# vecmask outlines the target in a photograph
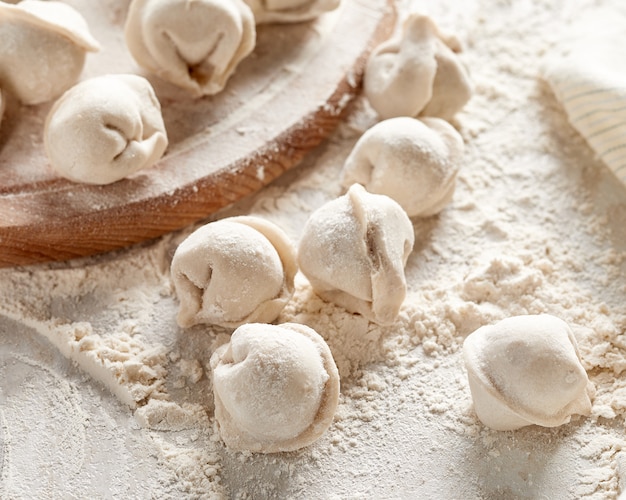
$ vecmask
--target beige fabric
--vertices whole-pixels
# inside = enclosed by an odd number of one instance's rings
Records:
[[[134,75],[106,75],[84,81],[71,88],[52,106],[45,124],[44,143],[51,165],[60,175],[76,182],[95,184],[108,184],[121,179],[143,168],[151,166],[163,155],[168,143],[159,103],[149,82],[144,78]]]
[[[608,14],[600,10],[593,15],[587,17],[560,44],[561,54],[546,59],[544,76],[566,113],[571,124],[587,141],[591,147],[622,183],[626,186],[626,17]]]

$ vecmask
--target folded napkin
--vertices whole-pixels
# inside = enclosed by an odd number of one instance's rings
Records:
[[[598,12],[591,16],[582,16],[585,23],[573,30],[560,44],[561,54],[547,59],[544,66],[543,75],[567,114],[569,121],[622,183],[626,186],[626,18],[613,12]]]

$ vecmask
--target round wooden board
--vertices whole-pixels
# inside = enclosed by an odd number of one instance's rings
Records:
[[[105,49],[88,57],[83,78],[109,73],[137,73],[149,78],[161,102],[170,144],[165,155],[157,165],[111,185],[95,186],[76,184],[56,176],[49,167],[42,144],[43,123],[51,104],[27,108],[9,101],[0,130],[0,267],[74,258],[112,250],[150,239],[190,224],[258,190],[301,161],[305,154],[320,143],[337,125],[348,105],[359,91],[365,62],[372,48],[390,35],[396,22],[392,0],[344,0],[340,8],[311,22],[287,25],[264,25],[257,27],[257,44],[253,54],[243,61],[223,92],[215,96],[195,100],[181,90],[142,72],[129,55],[123,41],[123,24],[129,0],[73,0],[68,2],[85,16],[94,35]]]

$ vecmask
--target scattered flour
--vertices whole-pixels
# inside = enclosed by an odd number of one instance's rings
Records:
[[[626,310],[626,193],[570,126],[547,86],[538,79],[539,61],[556,44],[561,30],[599,3],[618,10],[617,0],[560,2],[475,0],[462,5],[402,0],[399,7],[421,6],[443,28],[457,32],[466,45],[463,55],[475,84],[475,95],[453,122],[465,140],[466,152],[452,203],[436,217],[413,219],[417,242],[407,265],[408,294],[396,323],[384,328],[317,298],[303,275],[297,274],[295,295],[277,319],[310,325],[328,341],[343,383],[337,416],[329,431],[313,446],[298,452],[264,456],[226,451],[215,430],[208,359],[213,351],[228,340],[229,331],[214,326],[179,330],[175,321],[177,305],[167,273],[174,248],[193,228],[146,245],[106,256],[63,264],[0,270],[0,497],[104,495],[97,485],[110,472],[110,491],[125,496],[211,498],[615,498],[624,486],[624,428],[626,424]],[[513,315],[549,313],[568,321],[576,335],[584,366],[597,389],[591,416],[554,429],[530,427],[513,432],[489,431],[474,416],[460,350],[464,337],[478,327]],[[296,243],[310,212],[340,194],[339,172],[355,141],[378,119],[361,99],[352,108],[348,121],[300,166],[258,194],[222,212],[218,217],[252,213],[279,224]],[[67,427],[62,448],[39,449],[35,459],[74,479],[65,482],[38,482],[21,449],[24,429],[37,428],[37,437],[49,436],[41,428]],[[93,409],[93,380],[105,385],[124,404],[106,411]],[[80,370],[56,367],[52,348],[41,341],[17,348],[33,329],[47,339],[65,358],[78,363]],[[26,363],[32,394],[27,384],[13,384],[14,365]],[[103,434],[115,437],[104,451],[97,450]],[[103,406],[117,403],[105,391],[100,397]],[[90,470],[78,480],[72,473]],[[73,380],[90,373],[80,384]],[[109,430],[95,429],[95,421]]]

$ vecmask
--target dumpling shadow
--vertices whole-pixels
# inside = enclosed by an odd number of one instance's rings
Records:
[[[534,425],[513,431],[495,431],[485,428],[469,442],[463,453],[458,455],[458,462],[450,465],[458,470],[460,477],[475,477],[475,488],[481,492],[480,498],[489,499],[529,499],[541,497],[548,492],[568,492],[577,473],[573,461],[572,439],[584,423],[583,419],[560,427],[547,428]]]

